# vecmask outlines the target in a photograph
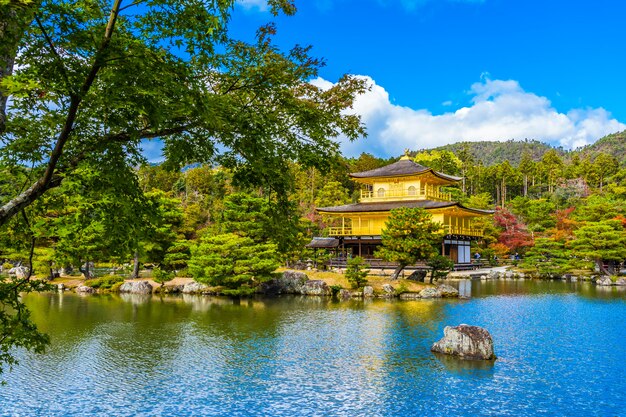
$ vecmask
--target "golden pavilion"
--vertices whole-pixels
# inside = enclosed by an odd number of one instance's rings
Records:
[[[462,178],[441,173],[416,163],[406,154],[399,161],[383,167],[363,172],[349,174],[352,179],[362,185],[359,203],[338,206],[317,208],[317,213],[334,218],[335,226],[329,228],[330,239],[324,239],[326,247],[337,247],[347,254],[372,258],[376,249],[381,243],[381,234],[391,210],[399,207],[424,208],[432,215],[432,221],[441,223],[445,233],[440,252],[451,258],[456,264],[467,264],[471,262],[470,241],[482,238],[483,230],[475,226],[476,218],[492,214],[492,211],[469,208],[451,200],[451,194],[442,191],[441,187],[457,184]]]

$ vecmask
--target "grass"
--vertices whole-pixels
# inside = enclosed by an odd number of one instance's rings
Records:
[[[429,286],[429,284],[403,279],[399,279],[394,281],[389,279],[389,276],[368,275],[367,278],[368,284],[366,285],[372,286],[375,292],[383,292],[382,288],[384,284],[389,284],[397,289],[402,285],[406,292],[418,292]],[[345,275],[336,272],[322,271],[302,271],[312,280],[323,280],[331,287],[335,285],[338,285],[346,289],[351,289],[351,285],[346,278]],[[286,269],[279,269],[280,273]]]

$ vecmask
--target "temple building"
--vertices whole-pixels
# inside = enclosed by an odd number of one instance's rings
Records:
[[[418,164],[405,155],[398,162],[373,170],[349,174],[352,179],[362,185],[359,203],[339,206],[316,208],[317,212],[333,219],[334,226],[329,228],[329,236],[337,241],[327,243],[328,247],[335,247],[348,254],[373,259],[376,248],[381,244],[381,234],[391,210],[402,207],[417,208],[425,208],[432,216],[432,221],[441,223],[445,235],[442,241],[441,252],[457,264],[471,263],[470,242],[482,238],[483,230],[475,226],[475,219],[482,216],[491,215],[493,211],[469,208],[451,200],[451,195],[442,191],[440,187],[457,184],[462,178],[444,174]]]

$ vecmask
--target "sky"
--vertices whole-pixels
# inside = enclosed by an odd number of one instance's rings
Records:
[[[265,0],[239,0],[229,27],[233,36],[249,41],[257,27],[268,22],[276,22],[278,30],[275,40],[284,51],[296,44],[313,46],[312,55],[326,59],[326,65],[312,82],[325,89],[345,74],[363,77],[371,87],[369,92],[357,98],[353,111],[361,115],[369,137],[352,142],[339,137],[344,155],[354,157],[365,151],[381,157],[398,156],[407,148],[414,150],[435,147],[460,141],[534,139],[567,149],[573,149],[593,142],[609,133],[626,130],[626,35],[623,18],[626,14],[625,0],[295,0],[296,16],[271,16]]]

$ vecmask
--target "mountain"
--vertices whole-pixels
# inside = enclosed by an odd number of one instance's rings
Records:
[[[581,157],[588,156],[594,157],[595,154],[603,152],[612,155],[618,159],[622,165],[626,164],[626,130],[605,136],[594,143],[578,149],[574,151],[579,153]]]
[[[466,147],[476,160],[481,162],[486,166],[500,163],[507,159],[514,166],[519,165],[524,152],[529,152],[532,158],[537,161],[541,159],[544,154],[553,147],[547,144],[534,140],[527,139],[523,141],[516,141],[510,140],[505,142],[491,141],[469,142],[460,142],[435,148],[437,150],[447,150],[457,154]],[[566,152],[561,148],[555,148],[561,154],[566,156]]]

